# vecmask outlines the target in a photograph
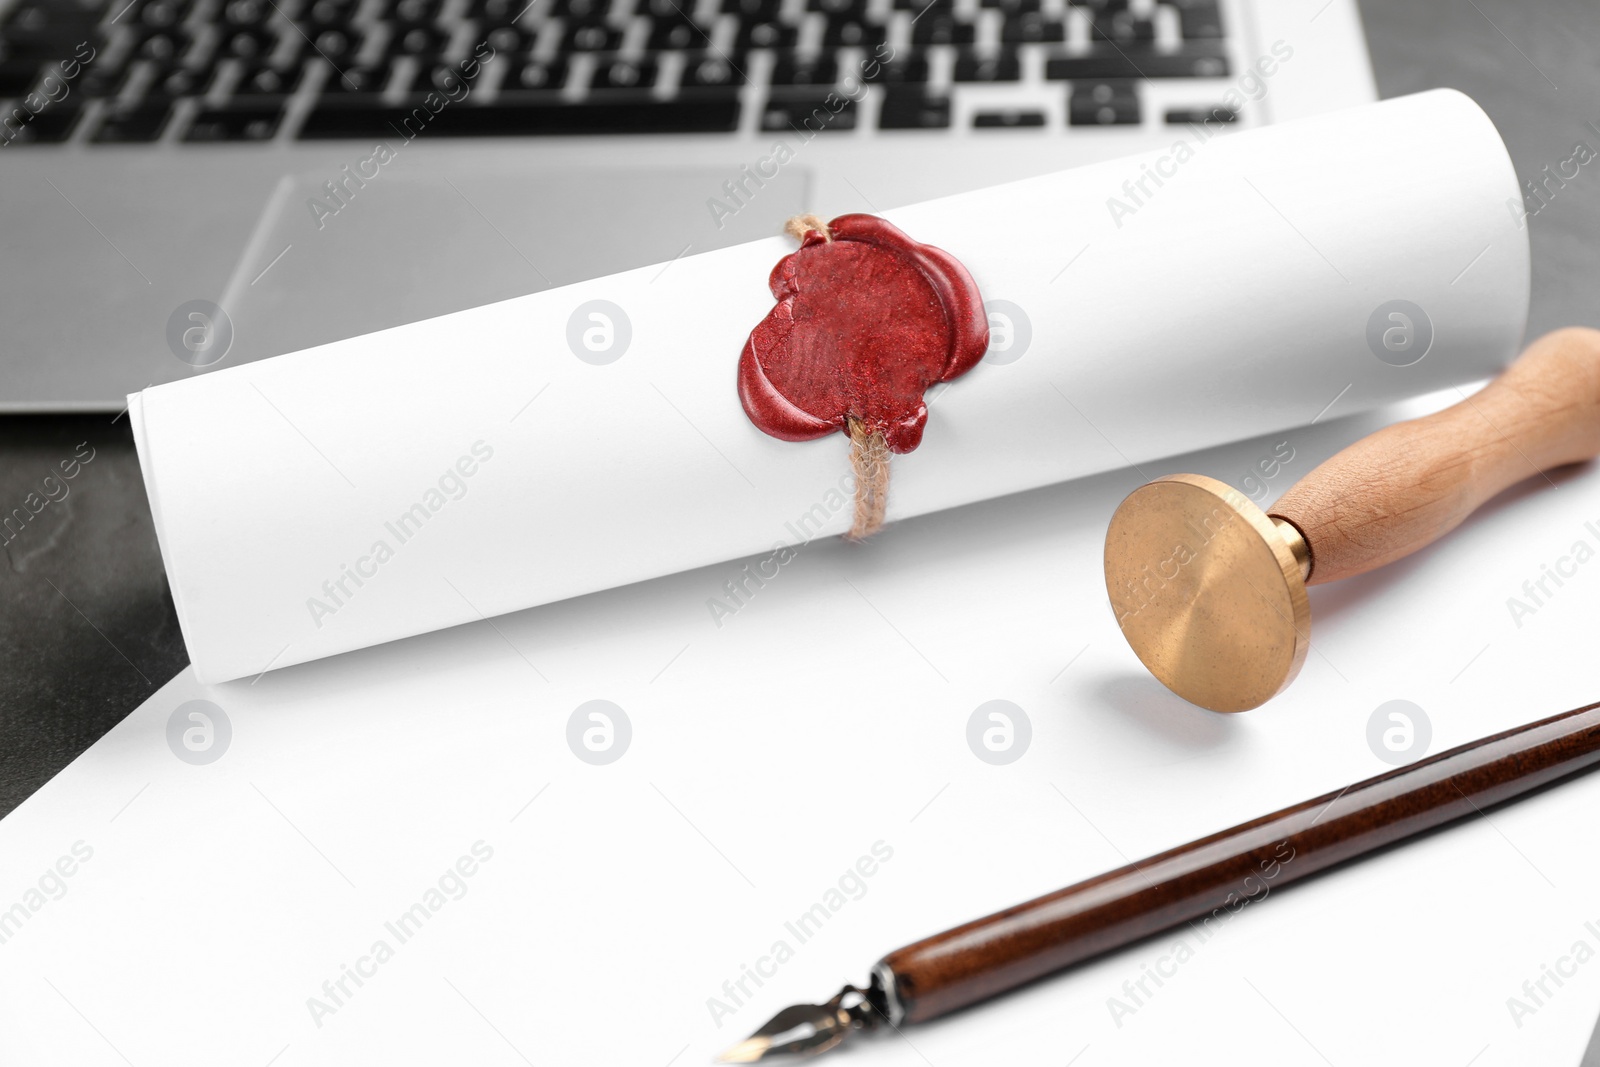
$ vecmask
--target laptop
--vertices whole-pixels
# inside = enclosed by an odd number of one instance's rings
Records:
[[[121,411],[130,391],[627,268],[645,267],[778,232],[789,214],[876,211],[961,191],[1371,101],[1376,96],[1355,0],[277,0],[0,0],[0,307],[5,333],[0,411]]]

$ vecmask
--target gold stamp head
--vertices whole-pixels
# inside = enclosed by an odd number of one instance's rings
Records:
[[[1309,646],[1310,607],[1304,582],[1310,571],[1303,540],[1291,524],[1270,518],[1249,499],[1223,482],[1199,475],[1179,474],[1158,479],[1130,493],[1111,517],[1104,552],[1107,592],[1121,631],[1140,660],[1166,686],[1187,701],[1217,712],[1237,712],[1257,707],[1286,687],[1300,671]]]

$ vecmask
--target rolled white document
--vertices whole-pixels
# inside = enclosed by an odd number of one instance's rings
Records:
[[[767,274],[795,242],[778,237],[544,292],[146,390],[130,398],[130,412],[171,589],[198,678],[225,680],[845,531],[851,518],[846,438],[787,444],[757,431],[740,406],[734,376],[744,339],[772,306]],[[1363,409],[1491,374],[1515,353],[1528,308],[1529,256],[1514,168],[1491,122],[1469,98],[1436,91],[1279,126],[1236,132],[1175,128],[1172,148],[883,213],[914,239],[948,250],[973,273],[991,314],[991,353],[971,374],[935,391],[922,447],[893,460],[890,521]]]

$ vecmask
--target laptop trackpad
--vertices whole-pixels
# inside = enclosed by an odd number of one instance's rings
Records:
[[[354,164],[341,172],[288,175],[281,180],[219,301],[234,323],[229,365],[296,350],[611,273],[777,234],[785,218],[804,210],[809,180],[801,168],[789,167],[758,187],[748,180],[733,196],[725,185],[738,172],[722,169],[686,169],[645,174],[620,170],[565,171],[512,166],[461,173],[403,171],[375,163],[359,170]]]

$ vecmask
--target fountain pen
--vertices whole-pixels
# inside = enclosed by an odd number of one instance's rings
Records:
[[[752,1035],[722,1053],[719,1062],[745,1063],[822,1053],[865,1031],[898,1029],[933,1019],[1171,928],[1223,917],[1275,888],[1472,815],[1589,768],[1600,761],[1600,704],[1593,704],[1472,742],[1222,831],[943,932],[889,953],[873,967],[866,989],[849,984],[827,1002],[786,1007]]]

